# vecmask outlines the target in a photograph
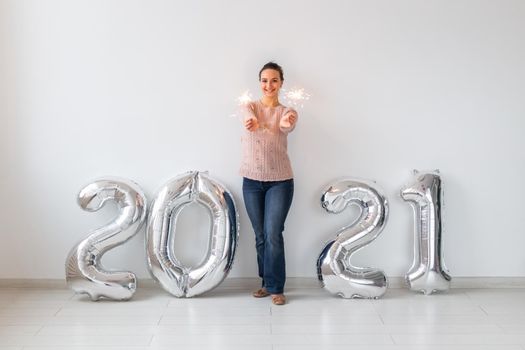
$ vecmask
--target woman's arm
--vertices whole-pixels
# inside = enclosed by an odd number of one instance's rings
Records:
[[[253,132],[257,130],[259,126],[257,118],[255,114],[255,107],[253,102],[250,102],[243,106],[244,110],[244,113],[245,117],[243,122],[245,127],[248,131]]]
[[[281,131],[285,133],[288,133],[294,130],[296,124],[298,119],[298,115],[296,111],[295,110],[291,108],[287,108],[287,109],[283,114],[281,118],[279,126]]]

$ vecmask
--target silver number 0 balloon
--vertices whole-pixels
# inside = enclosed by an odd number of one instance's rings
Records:
[[[97,211],[109,200],[115,201],[119,209],[119,215],[115,220],[91,233],[88,237],[77,244],[68,255],[66,262],[66,280],[68,284],[75,292],[88,294],[93,301],[104,297],[117,300],[126,300],[132,297],[136,289],[136,276],[131,272],[112,272],[103,270],[100,263],[102,255],[109,250],[124,243],[136,234],[140,229],[145,220],[147,211],[146,198],[143,192],[138,185],[126,179],[118,178],[104,178],[91,183],[81,190],[78,196],[78,202],[82,209],[89,211]]]
[[[371,182],[349,179],[342,179],[328,187],[322,195],[321,202],[324,209],[331,213],[341,213],[350,203],[359,206],[361,210],[359,218],[354,222],[340,229],[335,240],[330,241],[323,249],[317,261],[317,269],[318,277],[324,288],[333,294],[339,295],[345,298],[380,298],[387,290],[387,279],[383,271],[372,268],[365,268],[353,266],[350,261],[351,255],[376,239],[384,227],[388,216],[388,204],[386,199],[374,186]]]
[[[401,190],[401,197],[412,205],[414,216],[414,259],[411,267],[405,276],[405,280],[411,290],[420,291],[427,295],[437,291],[445,291],[449,289],[451,278],[446,271],[443,260],[442,251],[442,224],[441,220],[442,190],[441,178],[438,171],[423,173],[414,171],[414,180]]]
[[[180,176],[169,182],[160,190],[152,206],[147,226],[147,249],[148,265],[153,277],[159,281],[163,288],[175,296],[180,297],[190,297],[201,294],[214,288],[220,284],[232,267],[238,236],[238,217],[233,198],[225,188],[202,172],[191,172]],[[209,210],[211,219],[210,237],[207,254],[203,261],[196,267],[191,269],[182,265],[177,259],[173,251],[172,243],[176,228],[177,217],[184,207],[193,202],[199,203]]]

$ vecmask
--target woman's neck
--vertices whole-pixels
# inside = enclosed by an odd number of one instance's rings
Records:
[[[278,97],[273,98],[264,96],[261,99],[261,103],[266,106],[269,107],[275,107],[280,105],[280,103],[278,99]]]

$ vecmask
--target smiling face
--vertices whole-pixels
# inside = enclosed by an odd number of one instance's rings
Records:
[[[279,71],[272,69],[266,69],[261,72],[260,76],[260,80],[261,90],[264,96],[272,99],[277,97],[280,89],[282,86],[282,80]]]

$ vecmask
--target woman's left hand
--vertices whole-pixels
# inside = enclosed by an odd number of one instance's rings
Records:
[[[290,126],[293,126],[297,120],[297,117],[295,113],[289,113],[288,118],[288,120],[290,124]]]
[[[297,116],[293,113],[288,113],[286,116],[281,119],[280,126],[284,128],[289,128],[293,126],[297,120]]]

